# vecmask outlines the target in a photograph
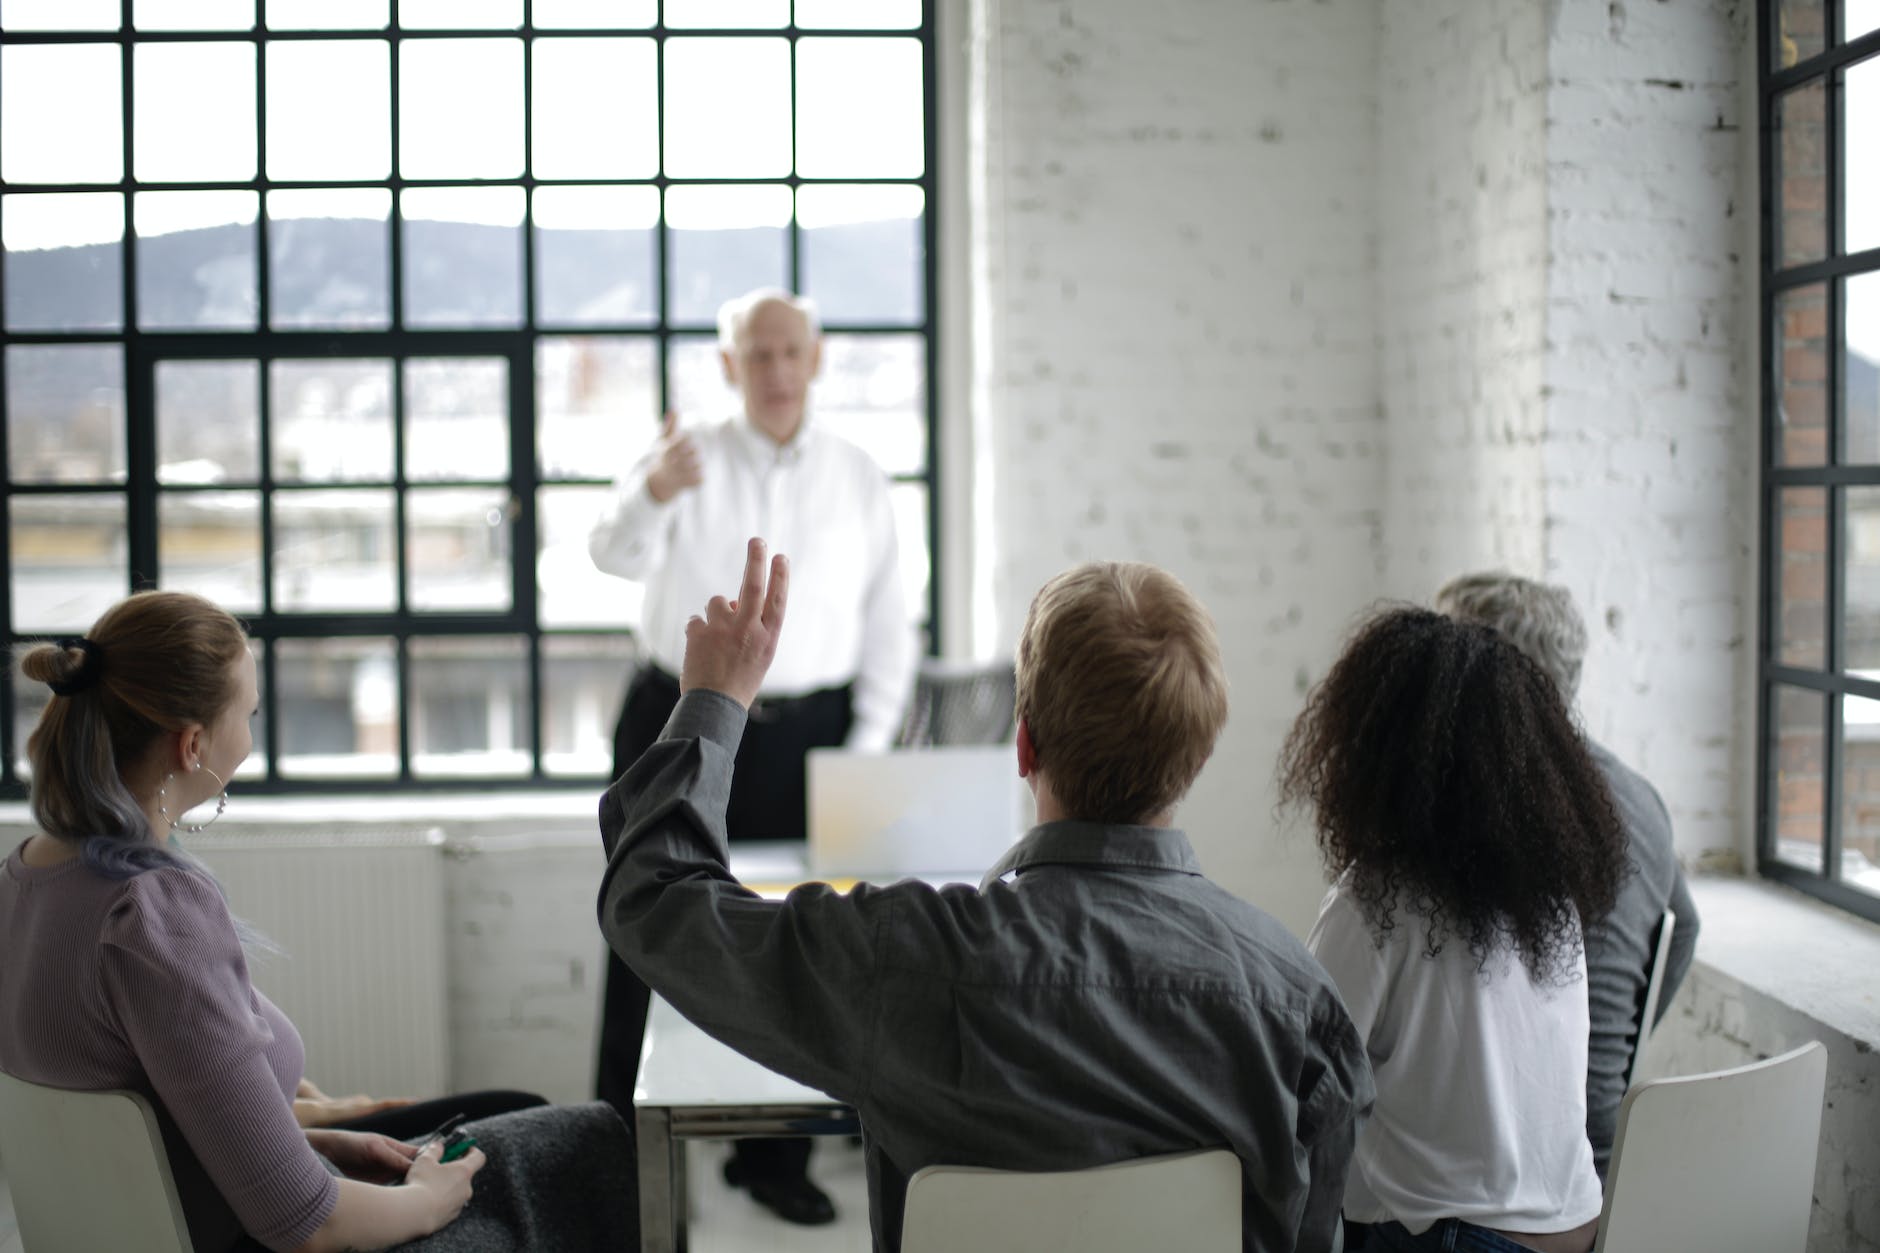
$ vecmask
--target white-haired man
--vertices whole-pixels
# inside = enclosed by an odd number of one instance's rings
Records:
[[[1627,833],[1633,867],[1622,886],[1612,912],[1585,935],[1590,1025],[1587,1085],[1587,1129],[1599,1175],[1605,1176],[1632,1054],[1652,1025],[1639,1020],[1655,951],[1657,930],[1667,909],[1675,916],[1658,1013],[1661,1019],[1691,963],[1700,923],[1675,853],[1668,809],[1653,786],[1602,746],[1587,739],[1588,753],[1605,778]],[[1569,707],[1575,702],[1587,640],[1585,626],[1566,589],[1502,573],[1476,573],[1452,579],[1437,593],[1435,609],[1453,618],[1486,626],[1503,634],[1551,678]]]
[[[886,748],[898,729],[912,676],[914,650],[886,476],[868,453],[811,421],[807,394],[821,364],[821,335],[813,303],[778,289],[760,289],[727,303],[719,313],[719,341],[725,378],[742,400],[740,415],[688,429],[669,411],[654,447],[623,475],[590,536],[590,553],[598,569],[646,584],[641,642],[647,662],[631,683],[614,740],[615,774],[621,774],[655,741],[678,701],[686,616],[715,593],[725,570],[738,568],[750,534],[770,535],[796,562],[792,636],[776,655],[742,741],[726,820],[731,840],[805,838],[805,753],[815,747]],[[739,1141],[725,1176],[788,1221],[811,1224],[833,1220],[833,1204],[807,1179],[808,1140]],[[647,1004],[647,988],[617,957],[609,960],[596,1091],[628,1117]]]

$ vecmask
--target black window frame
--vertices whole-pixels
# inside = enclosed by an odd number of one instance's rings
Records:
[[[827,29],[789,23],[783,27],[719,28],[667,27],[661,0],[652,27],[581,29],[534,27],[533,0],[522,0],[521,27],[404,30],[392,0],[384,28],[271,31],[260,0],[251,30],[143,31],[133,26],[133,0],[123,0],[116,31],[0,31],[0,44],[118,44],[121,52],[123,173],[117,183],[0,184],[0,193],[120,193],[126,210],[121,248],[123,325],[118,331],[0,331],[0,558],[0,623],[10,655],[47,634],[13,629],[11,501],[15,496],[105,494],[125,500],[129,555],[126,592],[156,586],[159,495],[191,489],[156,482],[155,363],[201,358],[258,362],[263,375],[259,498],[275,498],[267,448],[268,362],[291,358],[504,357],[508,362],[511,605],[501,612],[413,612],[405,606],[407,483],[400,454],[394,474],[398,608],[387,612],[287,613],[272,608],[272,510],[261,508],[262,612],[238,614],[262,649],[266,774],[240,779],[243,793],[307,795],[417,790],[440,792],[590,787],[608,776],[544,772],[545,639],[629,635],[616,628],[542,627],[537,617],[538,486],[606,482],[606,475],[574,478],[540,474],[537,460],[536,345],[541,338],[645,338],[655,343],[659,412],[671,407],[673,340],[716,334],[716,325],[672,318],[667,188],[701,186],[786,186],[793,202],[785,243],[786,287],[801,291],[804,247],[793,198],[801,186],[876,184],[918,187],[922,194],[919,322],[824,321],[827,334],[919,338],[924,352],[924,468],[892,479],[924,487],[929,568],[923,626],[928,653],[941,652],[940,386],[937,0],[922,0],[918,27]],[[796,148],[798,46],[800,39],[911,38],[921,43],[923,168],[918,178],[804,177],[794,172],[776,177],[677,178],[664,174],[666,41],[752,37],[788,40],[793,152]],[[537,38],[651,38],[655,43],[655,123],[660,172],[638,179],[537,178],[533,172],[533,45]],[[274,42],[361,39],[388,41],[391,176],[375,180],[274,180],[267,177],[267,47]],[[411,40],[521,39],[523,174],[503,179],[406,179],[399,173],[400,47]],[[168,42],[252,44],[256,51],[256,178],[183,183],[145,182],[134,177],[134,47]],[[403,189],[465,186],[520,187],[527,199],[520,232],[522,317],[517,327],[431,330],[404,326]],[[379,331],[271,328],[268,191],[389,189],[392,201],[387,233],[390,327]],[[253,190],[259,198],[253,238],[257,304],[255,330],[149,331],[138,329],[135,192]],[[663,205],[655,227],[657,311],[653,322],[538,326],[534,190],[557,186],[655,187]],[[277,640],[392,637],[399,657],[398,763],[395,775],[281,776]],[[13,483],[8,456],[6,347],[41,344],[121,344],[125,373],[126,479],[114,484]],[[531,738],[529,771],[499,778],[412,774],[411,639],[493,635],[526,640]],[[23,730],[15,726],[17,667],[9,664],[0,680],[0,799],[22,799],[29,790],[16,765],[24,753]],[[395,447],[403,450],[403,385],[393,387]],[[204,490],[251,490],[246,483],[204,485]]]
[[[1776,65],[1784,34],[1782,0],[1758,0],[1757,19],[1760,221],[1759,311],[1760,349],[1760,569],[1756,776],[1756,860],[1759,873],[1873,921],[1880,921],[1880,895],[1843,882],[1844,700],[1847,695],[1880,701],[1880,681],[1849,673],[1844,665],[1846,493],[1849,488],[1880,487],[1880,463],[1845,464],[1842,433],[1845,392],[1844,290],[1850,277],[1880,272],[1880,246],[1851,254],[1843,249],[1842,173],[1851,156],[1845,140],[1843,76],[1850,67],[1880,55],[1880,29],[1843,42],[1841,0],[1820,0],[1824,48],[1787,66]],[[1777,449],[1782,435],[1779,302],[1784,294],[1816,284],[1826,287],[1825,453],[1819,466],[1783,465]],[[1824,85],[1823,143],[1825,256],[1805,263],[1784,266],[1779,255],[1782,202],[1778,109],[1783,93],[1817,83]],[[1781,689],[1814,692],[1823,696],[1821,771],[1821,870],[1816,871],[1778,857],[1780,791],[1775,696]],[[1781,493],[1794,488],[1817,488],[1826,494],[1824,569],[1823,664],[1817,670],[1782,661],[1782,601]]]

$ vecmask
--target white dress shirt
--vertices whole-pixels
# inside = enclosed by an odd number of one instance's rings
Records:
[[[1369,1054],[1378,1091],[1374,1111],[1359,1135],[1345,1194],[1345,1216],[1356,1222],[1395,1221],[1417,1234],[1446,1216],[1505,1231],[1539,1233],[1570,1230],[1598,1217],[1603,1196],[1584,1127],[1589,1003],[1583,952],[1577,953],[1566,983],[1536,986],[1514,952],[1504,948],[1480,971],[1465,941],[1449,935],[1437,957],[1426,956],[1428,921],[1400,906],[1380,945],[1350,890],[1348,874],[1330,889],[1306,944],[1334,979]]]
[[[900,727],[915,660],[912,625],[898,567],[898,543],[885,473],[865,451],[805,419],[792,441],[780,446],[740,416],[689,431],[700,460],[701,483],[662,503],[654,501],[645,482],[657,452],[651,450],[623,476],[590,534],[589,552],[598,569],[646,585],[641,641],[654,662],[677,676],[684,656],[684,624],[716,595],[737,596],[749,538],[757,535],[790,560],[790,591],[784,631],[761,694],[784,698],[853,682],[854,721],[847,746],[871,751],[889,747]]]

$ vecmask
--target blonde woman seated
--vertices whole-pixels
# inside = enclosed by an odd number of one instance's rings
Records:
[[[1335,879],[1307,943],[1334,979],[1366,1046],[1378,1089],[1375,1109],[1358,1137],[1344,1202],[1348,1250],[1587,1253],[1603,1199],[1585,1129],[1589,994],[1581,928],[1610,910],[1625,861],[1625,837],[1604,783],[1550,679],[1496,631],[1408,607],[1384,612],[1362,627],[1296,720],[1280,762],[1282,797],[1312,809],[1324,862]]]
[[[23,672],[55,693],[28,742],[36,834],[14,851],[0,870],[0,1070],[32,1082],[80,1090],[134,1088],[152,1095],[162,1110],[193,1243],[199,1251],[377,1249],[422,1237],[423,1250],[632,1247],[637,1226],[632,1144],[616,1115],[606,1106],[531,1109],[469,1124],[479,1148],[448,1162],[439,1143],[424,1148],[380,1134],[298,1125],[292,1101],[304,1078],[302,1042],[292,1023],[252,986],[236,922],[213,876],[169,840],[178,816],[220,792],[251,749],[249,721],[257,705],[255,664],[239,623],[206,600],[185,594],[147,591],[112,607],[84,638],[35,647],[24,659]]]

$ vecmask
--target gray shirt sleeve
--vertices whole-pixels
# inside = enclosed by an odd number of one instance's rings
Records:
[[[878,935],[892,903],[866,887],[843,896],[824,884],[804,884],[782,901],[766,900],[737,882],[729,870],[725,816],[734,759],[745,721],[745,711],[722,693],[697,689],[682,696],[660,739],[613,785],[601,800],[600,825],[609,861],[598,902],[602,930],[611,947],[644,981],[702,1029],[764,1065],[852,1105],[862,1103],[870,1079],[878,981]]]
[[[1684,874],[1679,869],[1675,875],[1668,906],[1675,918],[1660,995],[1653,1023],[1654,1028],[1666,1014],[1692,962],[1701,923]]]
[[[1374,1104],[1375,1086],[1362,1043],[1349,1023],[1332,1023],[1326,1034],[1337,1038],[1316,1040],[1323,1050],[1319,1073],[1311,1087],[1302,1093],[1297,1134],[1309,1157],[1307,1193],[1300,1217],[1296,1247],[1301,1250],[1322,1249],[1335,1253],[1342,1245],[1341,1210],[1360,1125]]]

